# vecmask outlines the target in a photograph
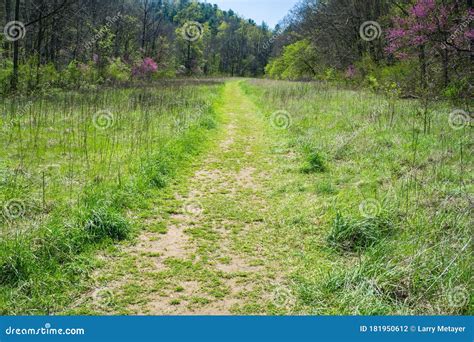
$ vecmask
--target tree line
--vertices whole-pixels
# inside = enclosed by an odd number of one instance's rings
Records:
[[[376,89],[389,88],[413,96],[420,96],[425,93],[443,94],[450,97],[468,96],[472,89],[472,44],[474,37],[472,26],[474,15],[472,0],[302,0],[285,20],[285,30],[277,39],[273,48],[272,60],[265,70],[270,77],[284,79],[321,79],[363,83]]]
[[[147,77],[152,78],[194,75],[262,76],[271,51],[267,44],[273,33],[266,24],[257,25],[254,21],[244,19],[231,10],[223,11],[216,5],[186,0],[4,0],[0,5],[0,20],[4,21],[0,38],[0,79],[3,92],[19,90],[34,90],[49,85],[68,85],[79,86],[83,83],[120,82],[135,77]]]

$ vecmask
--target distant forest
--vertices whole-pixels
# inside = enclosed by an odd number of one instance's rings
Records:
[[[472,84],[473,48],[474,32],[473,28],[474,12],[471,0],[302,0],[286,19],[284,34],[278,36],[274,44],[273,55],[278,57],[272,59],[266,70],[268,76],[278,79],[314,79],[343,82],[369,87],[376,91],[398,96],[402,95],[414,97],[433,98],[441,95],[450,99],[468,98],[473,94]]]
[[[288,80],[317,80],[349,83],[398,96],[422,97],[440,95],[452,99],[467,99],[472,91],[472,44],[474,37],[472,0],[303,0],[274,28],[243,18],[231,10],[223,11],[214,4],[185,0],[1,0],[0,17],[5,23],[0,40],[0,92],[5,93],[19,91],[41,91],[46,88],[82,87],[107,83],[129,82],[135,79],[155,79],[185,76],[216,76],[265,77]]]
[[[261,27],[251,20],[245,20],[232,11],[221,11],[217,5],[186,0],[2,0],[0,7],[0,16],[5,23],[3,33],[0,37],[1,47],[0,82],[6,91],[13,89],[33,90],[48,81],[50,85],[79,85],[83,82],[92,83],[124,81],[133,76],[173,77],[177,75],[205,75],[262,76],[271,52],[269,42],[273,33],[264,23]]]

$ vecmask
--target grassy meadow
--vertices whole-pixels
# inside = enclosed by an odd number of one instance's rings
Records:
[[[248,79],[242,80],[173,81],[84,92],[62,91],[34,98],[10,97],[1,100],[0,202],[2,206],[0,253],[0,314],[164,314],[351,314],[374,315],[403,314],[472,314],[472,132],[469,123],[459,127],[449,120],[451,104],[433,101],[427,108],[418,101],[391,98],[365,91],[327,84]],[[105,309],[97,306],[94,288],[107,294]],[[194,202],[194,208],[180,208],[186,197]]]
[[[472,212],[473,138],[470,124],[457,125],[448,117],[453,108],[448,103],[430,103],[427,108],[419,101],[386,97],[362,90],[352,90],[320,83],[308,83],[256,80],[244,84],[247,94],[252,97],[273,127],[281,132],[282,151],[295,151],[301,173],[308,175],[306,181],[288,182],[293,191],[310,192],[315,198],[316,206],[301,214],[312,221],[308,239],[312,243],[304,244],[303,255],[292,272],[292,289],[297,295],[297,312],[318,314],[472,314]],[[288,224],[287,234],[302,228],[298,222]],[[321,263],[321,253],[329,264]],[[289,178],[295,170],[288,170]]]
[[[472,70],[474,30],[473,0],[309,0],[261,1],[145,0],[0,0],[0,316],[339,316],[472,316],[474,312],[473,239],[474,159]],[[419,321],[403,330],[415,339],[426,332],[461,338],[470,331]],[[373,334],[398,332],[399,326],[378,326],[364,318],[359,329],[349,328],[350,332],[370,339]],[[11,325],[5,335],[30,335],[34,329],[17,329]],[[444,321],[438,324],[463,324],[464,317]],[[265,339],[265,326],[255,334],[239,327],[244,332]],[[343,327],[331,335],[349,336]],[[214,329],[204,329],[207,335],[217,338]],[[162,335],[168,331],[149,327]]]
[[[148,200],[174,179],[190,158],[202,150],[208,134],[217,125],[213,107],[222,86],[216,81],[172,81],[155,85],[126,88],[113,88],[84,92],[60,92],[34,98],[7,98],[0,101],[1,120],[0,137],[0,200],[2,204],[0,254],[0,314],[32,314],[49,313],[68,300],[68,291],[78,290],[94,265],[94,251],[137,234],[137,214],[149,205]]]

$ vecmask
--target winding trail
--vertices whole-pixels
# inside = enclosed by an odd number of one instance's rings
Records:
[[[194,173],[187,182],[173,185],[168,200],[158,205],[165,205],[165,212],[146,218],[146,225],[156,229],[148,229],[139,238],[136,244],[120,248],[111,255],[104,257],[104,266],[95,274],[96,289],[78,302],[71,310],[75,313],[110,314],[187,315],[264,314],[292,306],[293,296],[287,284],[288,264],[272,247],[277,246],[279,236],[271,222],[275,220],[275,209],[272,205],[276,184],[282,181],[281,167],[292,160],[287,155],[273,152],[278,144],[268,124],[252,102],[243,92],[238,82],[229,82],[225,86],[220,113],[223,118],[224,124],[207,154],[196,162]]]

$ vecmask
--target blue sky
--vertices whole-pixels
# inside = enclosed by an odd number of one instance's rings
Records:
[[[273,28],[281,19],[283,19],[299,0],[206,0],[205,2],[216,4],[222,9],[225,10],[231,9],[246,18],[253,19],[259,24],[264,21]]]

